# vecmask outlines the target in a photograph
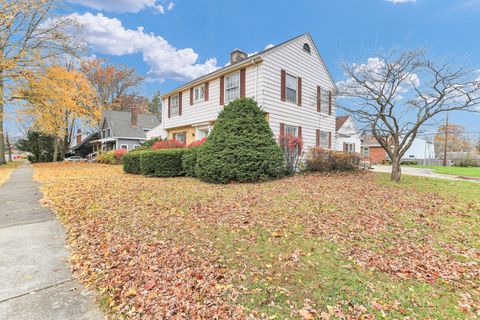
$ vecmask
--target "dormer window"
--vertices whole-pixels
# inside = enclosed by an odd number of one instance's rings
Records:
[[[309,44],[305,43],[303,46],[303,51],[304,49],[307,53],[311,53],[311,50]]]

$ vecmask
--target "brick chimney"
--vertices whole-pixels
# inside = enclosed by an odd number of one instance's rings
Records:
[[[238,49],[233,50],[230,55],[230,60],[231,64],[233,64],[243,60],[247,58],[248,55],[244,52]]]
[[[76,143],[78,146],[81,142],[82,138],[81,132],[82,134],[80,127],[78,130],[77,128]]]
[[[137,107],[135,106],[134,105],[131,109],[131,125],[132,127],[136,127],[138,124],[138,116]]]

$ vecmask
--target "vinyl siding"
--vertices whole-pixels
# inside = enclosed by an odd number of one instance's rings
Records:
[[[344,142],[347,143],[355,143],[355,152],[360,153],[361,149],[361,138],[359,133],[351,118],[349,118],[340,129],[337,133],[337,137],[335,145],[335,150],[340,151],[344,151],[343,146]],[[349,137],[345,137],[345,135]]]
[[[264,62],[259,82],[261,90],[259,102],[269,115],[269,122],[273,132],[278,140],[280,123],[296,126],[302,126],[302,133],[305,151],[316,145],[316,129],[332,133],[332,149],[335,144],[335,108],[334,97],[332,97],[332,115],[328,115],[328,104],[322,104],[322,112],[317,112],[317,84],[324,89],[334,92],[335,88],[309,37],[306,35],[291,42],[276,50],[269,52],[263,56]],[[281,102],[281,79],[280,75],[283,68],[288,73],[302,78],[302,106],[287,101]],[[310,54],[303,50],[303,43],[308,43],[311,48]]]
[[[190,106],[190,90],[188,89],[182,92],[182,115],[176,116],[168,117],[168,98],[163,99],[162,108],[163,108],[162,112],[164,115],[164,128],[167,130],[174,128],[189,126],[194,124],[213,121],[217,118],[218,114],[223,108],[220,104],[220,78],[216,78],[216,79],[209,81],[209,100],[197,102]],[[256,67],[251,65],[246,67],[245,83],[245,93],[246,97],[254,98],[255,94],[255,85]]]
[[[256,65],[251,64],[246,67],[246,77],[245,96],[256,99],[258,104],[268,115],[268,121],[278,141],[280,123],[285,123],[286,125],[301,126],[305,150],[316,145],[316,129],[332,133],[332,149],[335,145],[335,99],[332,95],[332,114],[328,115],[328,103],[322,104],[322,112],[317,112],[317,86],[320,85],[325,90],[335,91],[335,86],[330,77],[309,36],[304,35],[273,50],[265,52],[262,56],[263,61]],[[162,109],[163,119],[163,128],[167,130],[189,126],[196,124],[214,121],[223,107],[219,104],[220,77],[209,81],[209,101],[199,102],[190,106],[190,88],[186,88],[182,93],[182,115],[168,118],[168,98],[163,99]],[[300,106],[294,103],[281,101],[280,96],[281,87],[280,78],[281,68],[291,74],[302,78],[302,105]],[[303,50],[304,43],[308,43],[311,48],[310,54]],[[159,134],[162,130],[155,129]],[[258,69],[258,84],[257,81],[257,67]],[[155,136],[149,133],[148,137]]]

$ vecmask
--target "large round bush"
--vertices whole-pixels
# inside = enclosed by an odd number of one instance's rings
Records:
[[[263,113],[254,100],[243,98],[230,103],[221,111],[210,135],[198,153],[196,172],[197,176],[205,181],[223,183],[231,181],[252,182],[280,177],[285,173],[284,162],[282,152],[276,141]]]

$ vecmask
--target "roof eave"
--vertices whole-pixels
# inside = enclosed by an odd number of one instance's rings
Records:
[[[161,97],[162,101],[165,98],[183,91],[191,87],[202,84],[208,80],[214,79],[226,74],[237,71],[241,69],[245,66],[252,64],[254,65],[263,62],[263,60],[260,54],[255,54],[241,61],[219,69],[215,71],[196,79],[185,84],[181,86],[162,95]]]

